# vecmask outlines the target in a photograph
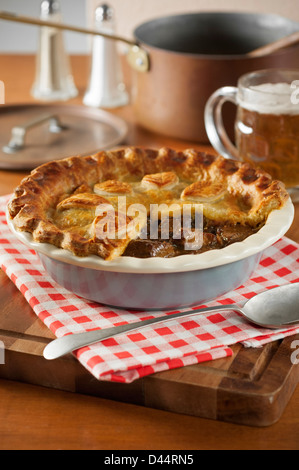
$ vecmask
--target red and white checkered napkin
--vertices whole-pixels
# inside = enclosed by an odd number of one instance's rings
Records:
[[[97,379],[109,381],[129,383],[139,378],[153,373],[232,355],[230,345],[241,342],[248,347],[257,347],[267,343],[299,332],[299,328],[276,330],[262,329],[251,325],[235,312],[228,312],[200,314],[196,317],[173,320],[112,338],[79,350],[74,353],[83,366],[91,372]],[[0,202],[0,266],[21,292],[29,303],[40,320],[58,337],[73,333],[78,333],[94,329],[101,329],[152,317],[153,312],[116,309],[82,299],[56,284],[44,270],[36,253],[18,241],[8,228],[5,217],[5,210],[8,197],[1,197]],[[266,289],[289,283],[299,282],[299,245],[284,237],[265,252],[258,269],[248,282],[229,294],[209,303],[209,305],[220,305],[243,301]],[[157,316],[166,314],[162,311],[153,313]]]

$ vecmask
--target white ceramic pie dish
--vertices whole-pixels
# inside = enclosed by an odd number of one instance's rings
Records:
[[[67,251],[49,244],[35,242],[30,233],[17,231],[8,213],[7,217],[8,225],[18,240],[37,252],[46,271],[59,284],[72,292],[87,299],[114,306],[133,309],[160,309],[182,307],[206,302],[232,290],[244,283],[252,274],[256,268],[264,251],[280,239],[289,230],[294,218],[294,207],[290,198],[282,209],[273,211],[269,216],[267,222],[260,230],[243,241],[235,243],[219,250],[211,250],[201,254],[181,256],[167,259],[163,258],[154,258],[142,259],[130,257],[121,257],[112,261],[105,261],[94,255],[80,258]]]

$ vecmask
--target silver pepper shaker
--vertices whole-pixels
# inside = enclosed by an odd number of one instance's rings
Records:
[[[31,92],[32,96],[37,99],[49,101],[62,100],[67,100],[73,97],[77,96],[78,92],[74,83],[71,71],[69,60],[64,48],[63,35],[62,31],[55,28],[47,27],[42,26],[40,30],[39,47],[37,54],[36,65],[36,77]],[[43,0],[41,4],[41,19],[58,23],[62,21],[60,2],[57,0]]]
[[[124,84],[120,58],[117,50],[117,46],[114,40],[99,36],[94,36],[92,45],[91,66],[89,84],[83,99],[83,103],[88,106],[96,107],[113,108],[125,105],[129,102],[129,97]],[[115,29],[114,13],[112,8],[105,3],[95,9],[95,27],[97,30],[107,34],[115,34]]]

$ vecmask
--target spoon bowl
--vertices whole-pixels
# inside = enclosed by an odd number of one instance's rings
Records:
[[[298,323],[299,325],[299,283],[294,283],[267,290],[251,298],[239,311],[247,320],[257,325],[267,328],[283,328]]]
[[[286,328],[299,323],[299,283],[294,283],[267,290],[251,298],[242,305],[234,304],[210,307],[190,311],[182,312],[164,317],[152,318],[147,320],[105,329],[76,334],[68,335],[57,339],[49,343],[44,350],[43,354],[46,359],[50,360],[55,359],[82,347],[110,338],[117,335],[146,327],[152,324],[166,322],[178,318],[189,316],[189,317],[212,311],[231,310],[238,312],[244,316],[249,322],[264,328],[275,329]]]

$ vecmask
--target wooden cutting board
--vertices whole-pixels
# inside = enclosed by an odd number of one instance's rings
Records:
[[[257,349],[246,349],[239,345],[233,346],[233,357],[226,358],[155,374],[136,381],[131,384],[118,384],[98,381],[71,355],[52,361],[44,360],[42,353],[45,345],[55,337],[36,316],[22,295],[4,273],[0,270],[0,339],[5,345],[5,363],[0,365],[0,377],[4,378],[72,392],[91,395],[194,416],[254,426],[264,426],[271,425],[279,419],[299,380],[299,365],[292,364],[290,358],[294,350],[291,346],[293,341],[299,339],[299,335],[274,342]]]

